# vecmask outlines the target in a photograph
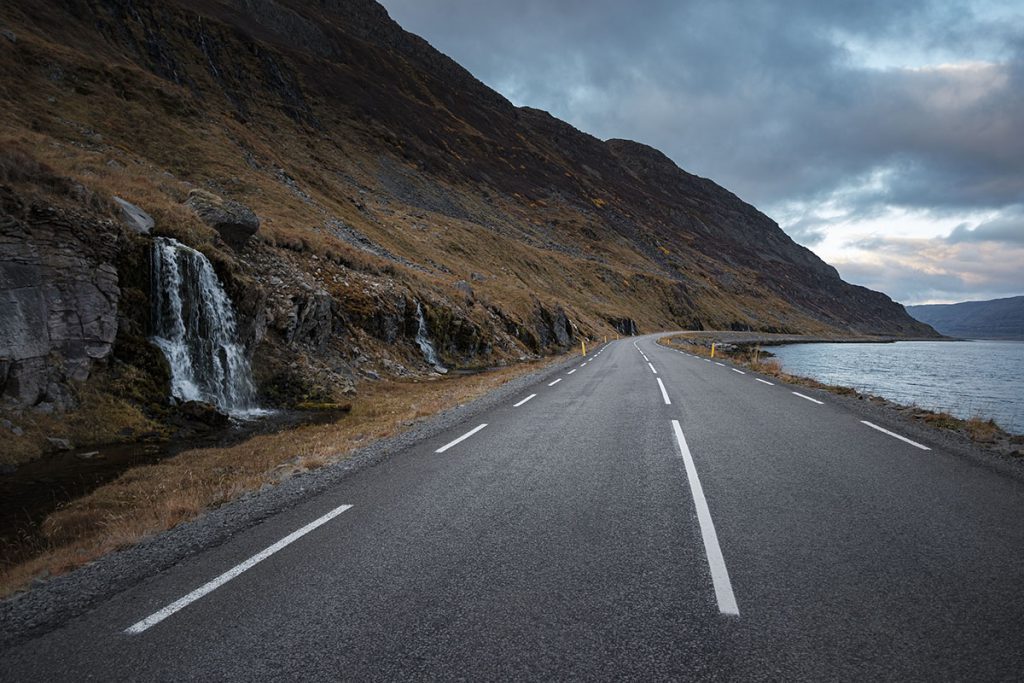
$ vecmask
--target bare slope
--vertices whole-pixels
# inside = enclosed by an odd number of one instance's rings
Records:
[[[86,281],[98,267],[117,275],[117,286],[103,299],[104,315],[118,322],[92,334],[89,308],[61,311],[83,329],[77,346],[15,335],[4,338],[5,397],[21,407],[44,404],[62,409],[82,404],[81,384],[107,387],[151,418],[161,412],[167,381],[148,343],[148,238],[126,228],[109,196],[123,196],[155,217],[155,233],[174,236],[208,254],[235,301],[264,402],[281,405],[337,400],[365,377],[417,375],[428,370],[416,346],[416,303],[421,304],[444,361],[451,366],[490,365],[567,346],[578,338],[634,329],[725,328],[824,334],[932,335],[884,295],[843,283],[833,269],[787,237],[772,220],[711,181],[685,173],[655,149],[623,140],[600,141],[538,110],[514,107],[421,39],[403,31],[378,4],[364,0],[310,2],[259,0],[137,2],[126,0],[10,1],[0,6],[0,80],[5,244],[34,244],[33,256],[0,251],[0,261],[36,269],[30,287],[46,288],[56,245],[77,240],[105,247],[83,251],[70,278]],[[196,188],[244,203],[262,219],[258,234],[239,249],[232,248],[183,204]]]

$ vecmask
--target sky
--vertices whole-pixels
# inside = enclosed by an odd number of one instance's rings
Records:
[[[845,280],[880,290],[903,304],[956,302],[1024,294],[1024,2],[950,2],[915,0],[814,0],[725,2],[666,0],[382,0],[392,17],[408,30],[418,34],[517,105],[539,107],[599,138],[631,138],[660,149],[687,171],[713,179],[774,218],[791,237],[834,265]]]

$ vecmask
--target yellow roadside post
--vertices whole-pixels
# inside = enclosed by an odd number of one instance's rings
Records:
[[[715,343],[712,343],[711,348],[711,352],[710,357],[713,358],[715,357]]]
[[[585,356],[587,354],[585,341],[581,341],[582,355]]]

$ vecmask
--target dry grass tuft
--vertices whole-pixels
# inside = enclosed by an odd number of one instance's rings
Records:
[[[991,443],[995,441],[1001,430],[994,420],[990,419],[986,420],[980,417],[973,417],[965,422],[965,428],[972,439],[975,441],[986,443]]]

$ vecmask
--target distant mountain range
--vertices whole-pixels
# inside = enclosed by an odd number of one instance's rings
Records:
[[[906,306],[907,312],[913,317],[932,326],[942,334],[959,337],[995,339],[1024,339],[1024,295],[985,301],[970,301],[953,304],[945,304]]]

